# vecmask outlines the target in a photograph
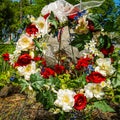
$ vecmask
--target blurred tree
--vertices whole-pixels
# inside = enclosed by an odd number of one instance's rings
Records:
[[[7,32],[8,31],[10,30],[7,28],[11,27],[9,26],[13,24],[13,20],[14,12],[11,6],[11,1],[9,0],[0,0],[0,41],[2,38],[2,32],[4,28]]]
[[[32,15],[36,17],[38,17],[40,14],[41,9],[46,5],[56,0],[21,0],[14,2],[11,0],[0,0],[0,25],[1,23],[0,30],[0,40],[2,37],[2,31],[4,28],[6,32],[9,33],[16,33],[19,27],[20,28],[22,23],[26,17],[28,15]],[[104,4],[99,7],[91,9],[90,12],[91,10],[94,14],[96,13],[101,14],[101,16],[107,21],[103,21],[105,22],[107,26],[112,27],[111,23],[113,24],[114,22],[114,26],[118,26],[113,29],[114,28],[110,28],[111,30],[120,30],[120,5],[119,5],[116,7],[113,0],[105,0]],[[72,4],[77,4],[81,1],[79,0],[65,0],[68,2]],[[88,1],[90,0],[82,0],[82,2]],[[102,0],[98,0],[100,1]]]

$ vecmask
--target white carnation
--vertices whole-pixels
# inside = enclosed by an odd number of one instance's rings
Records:
[[[63,111],[68,112],[71,110],[72,110],[72,108],[74,105],[74,100],[75,92],[71,91],[72,90],[64,89],[65,90],[60,89],[57,94],[57,99],[54,103],[56,106],[61,107],[62,107]]]
[[[102,99],[101,98],[104,94],[102,90],[102,88],[99,84],[93,83],[88,83],[84,88],[85,92],[85,96],[90,99],[94,97],[98,99]]]
[[[95,69],[95,71],[100,72],[103,76],[107,76],[108,74],[108,76],[112,75],[115,71],[115,69],[111,64],[111,59],[109,58],[100,58],[96,60],[97,65],[98,65]]]

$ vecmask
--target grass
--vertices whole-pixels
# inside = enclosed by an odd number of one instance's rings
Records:
[[[10,63],[7,63],[7,62],[3,60],[2,55],[2,54],[7,53],[12,53],[15,49],[15,45],[13,44],[0,44],[0,89],[9,83],[10,82],[9,78],[10,79],[12,71],[12,67],[8,64]]]

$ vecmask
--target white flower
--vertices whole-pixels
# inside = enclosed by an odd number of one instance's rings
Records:
[[[90,99],[94,97],[98,99],[102,99],[101,98],[104,94],[102,90],[102,87],[98,84],[92,83],[88,83],[84,88],[85,92],[85,96],[88,98],[90,98]]]
[[[22,34],[16,45],[16,50],[21,51],[25,51],[29,49],[32,49],[33,47],[33,43],[32,38],[27,36],[28,35],[23,34],[23,36]]]
[[[84,46],[84,47],[87,51],[89,48],[89,43],[86,43]]]
[[[32,58],[34,58],[35,54],[34,56],[34,51],[32,49],[29,53]]]
[[[96,60],[97,65],[98,65],[95,69],[95,71],[99,72],[104,76],[110,75],[109,76],[113,74],[115,72],[115,68],[111,65],[111,59],[109,58],[100,58]]]
[[[72,110],[72,108],[74,105],[74,100],[75,92],[71,91],[72,90],[64,89],[65,90],[60,89],[57,94],[57,99],[54,103],[56,106],[61,107],[62,107],[63,111],[68,112],[71,110]]]
[[[92,39],[89,44],[91,48],[92,47],[95,47],[96,43],[96,42]]]
[[[104,58],[104,54],[102,52],[98,51],[97,56],[101,58]]]
[[[103,88],[107,86],[107,83],[104,81],[103,80],[100,84],[101,87]]]
[[[18,72],[20,76],[24,76],[26,80],[29,80],[30,79],[30,75],[36,73],[36,66],[35,62],[31,62],[33,63],[26,65],[28,66],[21,66],[17,68],[18,70]]]
[[[35,20],[35,17],[32,15],[28,15],[27,18],[32,22],[36,21]]]
[[[43,19],[45,18],[41,16],[34,22],[36,24],[39,30],[39,33],[36,35],[40,36],[40,33],[43,37],[43,35],[47,34],[48,30],[48,25],[47,20]]]
[[[97,49],[93,46],[91,46],[89,47],[90,53],[94,53],[92,54],[96,53]]]
[[[111,81],[108,79],[106,83],[106,85],[108,88],[112,88]]]
[[[11,53],[9,57],[10,57],[10,64],[13,65],[14,65],[14,64],[17,60],[21,53],[21,51],[17,50],[15,50],[12,55]]]

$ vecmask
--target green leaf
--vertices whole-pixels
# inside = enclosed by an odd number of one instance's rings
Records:
[[[41,77],[39,71],[38,73],[32,74],[30,77],[31,84],[34,89],[40,90],[40,89],[45,83],[45,79],[44,79]]]
[[[87,16],[87,19],[91,20],[94,24],[94,29],[97,30],[101,30],[101,26],[100,23],[101,18],[99,14],[91,14]]]
[[[2,87],[6,85],[2,83],[1,84],[0,82],[0,87]]]
[[[22,79],[21,80],[20,78],[19,83],[22,88],[21,92],[23,92],[29,85],[29,84],[26,80]]]
[[[71,45],[78,48],[79,52],[80,51],[84,49],[84,45],[89,42],[92,38],[93,35],[90,33],[87,34],[77,35],[74,36],[74,40],[69,44]]]
[[[55,17],[53,12],[52,11],[48,19],[48,22],[55,27],[56,30],[58,27],[58,21],[56,19],[56,17]]]
[[[114,88],[118,87],[119,85],[120,87],[120,71],[119,73],[118,71],[117,76],[116,78],[112,78],[112,83]]]
[[[108,105],[105,101],[96,101],[98,102],[94,102],[94,107],[102,111],[103,112],[115,112],[115,110]]]
[[[45,81],[38,81],[34,82],[30,85],[36,90],[40,90],[41,88],[42,86],[43,88],[44,82]]]
[[[33,39],[34,42],[36,47],[37,47],[40,53],[42,53],[42,49],[39,42],[38,43],[37,39]]]
[[[101,49],[102,48],[106,48],[106,49],[110,48],[111,44],[111,39],[106,35],[100,35],[99,39],[98,37],[99,41],[98,48]]]
[[[60,80],[56,77],[52,77],[52,75],[47,81],[46,79],[46,84],[49,86],[54,86],[56,89],[59,88],[60,84]]]
[[[41,77],[39,72],[38,72],[34,74],[31,74],[30,79],[31,83],[32,82],[43,80],[43,78]]]

